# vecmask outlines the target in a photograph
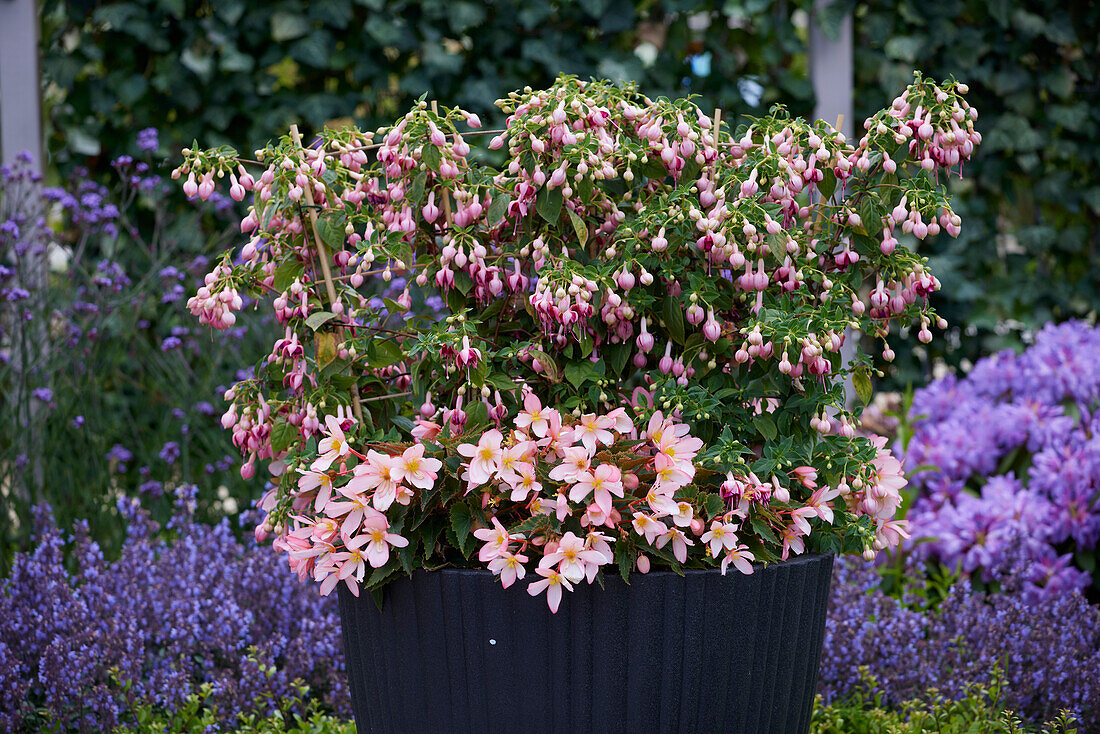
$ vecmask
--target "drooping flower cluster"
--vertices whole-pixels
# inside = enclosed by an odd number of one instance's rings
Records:
[[[958,170],[979,140],[961,85],[917,79],[891,107],[871,117],[854,145],[826,123],[791,119],[783,110],[735,129],[686,100],[650,99],[634,88],[562,77],[550,89],[518,91],[497,103],[507,116],[504,130],[484,131],[470,114],[421,102],[390,127],[371,134],[344,128],[305,142],[297,131],[256,153],[263,168],[246,179],[248,163],[227,148],[188,152],[175,174],[201,199],[227,176],[233,197],[253,195],[240,229],[248,237],[236,262],[227,252],[190,304],[203,322],[223,326],[246,295],[267,295],[283,333],[252,377],[230,388],[224,421],[245,457],[244,476],[266,460],[276,478],[262,534],[274,533],[303,576],[378,590],[396,571],[468,561],[471,537],[506,532],[485,562],[517,579],[528,574],[553,595],[610,562],[621,570],[710,563],[744,569],[806,551],[873,553],[905,537],[905,525],[892,519],[900,503],[901,468],[881,446],[859,435],[837,387],[847,373],[866,381],[871,359],[844,360],[844,333],[855,327],[882,341],[882,357],[893,358],[885,339],[893,322],[943,326],[926,299],[940,284],[913,250],[886,242],[958,226],[938,177]],[[467,141],[483,133],[505,157],[499,168],[482,164]],[[399,461],[441,462],[427,487],[411,481]],[[356,452],[330,456],[333,416]],[[419,307],[445,304],[444,318],[421,318]],[[658,443],[649,435],[652,420],[670,423]],[[425,446],[423,454],[406,457],[411,438]]]
[[[1023,549],[1028,562],[1027,577],[1034,590],[1051,597],[1069,588],[1086,588],[1091,582],[1089,571],[1076,563],[1073,554],[1093,551],[1100,540],[1100,439],[1096,439],[1100,398],[1100,331],[1079,322],[1046,326],[1022,355],[1008,351],[980,360],[963,380],[948,376],[916,392],[910,412],[915,428],[905,457],[911,467],[930,467],[913,478],[922,494],[909,513],[914,541],[913,553],[991,581],[1004,574],[1012,554]]]

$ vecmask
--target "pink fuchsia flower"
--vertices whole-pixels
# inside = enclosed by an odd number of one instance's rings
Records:
[[[326,436],[320,440],[318,447],[321,455],[311,464],[312,471],[326,472],[336,460],[345,458],[351,450],[345,435],[336,416],[328,415],[325,420],[327,432]]]
[[[442,462],[437,459],[424,457],[425,448],[421,443],[405,449],[398,462],[398,470],[402,480],[415,487],[426,490],[431,488],[434,484],[442,467]]]
[[[807,488],[812,490],[817,488],[816,480],[817,476],[817,472],[815,468],[810,466],[800,466],[793,469],[790,473]]]
[[[539,438],[545,437],[549,428],[549,417],[551,412],[557,412],[552,409],[543,408],[539,399],[533,392],[527,392],[524,398],[524,409],[519,412],[515,419],[515,425],[517,429],[522,430],[529,428],[531,433]]]
[[[524,565],[528,560],[526,555],[505,552],[491,559],[488,563],[488,569],[500,577],[503,588],[509,588],[517,579],[522,580],[527,573]]]
[[[536,596],[546,589],[548,606],[553,614],[557,612],[562,596],[562,587],[570,591],[574,590],[571,584],[557,569],[538,567],[535,572],[544,578],[532,582],[528,587],[528,593],[532,596]]]
[[[585,540],[568,531],[559,541],[557,545],[551,552],[547,552],[539,563],[540,567],[550,567],[558,564],[558,570],[569,582],[578,583],[587,576],[591,568],[592,578],[599,566],[606,562],[604,555],[598,551],[586,549]]]
[[[317,492],[314,503],[314,512],[321,513],[330,500],[333,488],[332,477],[327,473],[299,469],[301,476],[298,481],[298,488],[300,493],[304,494],[315,491]]]
[[[503,435],[497,429],[490,429],[481,436],[477,444],[460,444],[457,449],[459,454],[469,459],[468,468],[468,475],[469,489],[489,482],[499,469],[503,451],[502,447]]]
[[[483,528],[472,531],[474,536],[486,543],[479,551],[479,561],[486,562],[508,553],[509,546],[513,538],[497,518],[491,518],[492,528]],[[517,540],[523,536],[516,536]]]
[[[417,419],[411,432],[413,437],[418,441],[432,441],[442,431],[442,426],[435,422],[424,419]]]
[[[581,476],[587,473],[590,467],[590,454],[584,447],[571,446],[564,449],[564,455],[562,463],[552,468],[549,474],[550,479],[568,483],[575,483],[579,481]]]
[[[348,547],[355,549],[365,546],[364,551],[365,558],[373,568],[379,568],[389,561],[390,547],[402,548],[408,546],[409,542],[405,537],[389,532],[389,523],[385,515],[372,509],[366,516],[362,525],[361,532],[348,542]]]
[[[742,573],[750,576],[753,572],[752,562],[755,558],[746,545],[739,545],[728,552],[723,558],[720,565],[721,574],[725,576],[728,566],[732,563]]]
[[[614,426],[615,421],[605,416],[598,417],[594,414],[588,414],[581,417],[578,425],[574,429],[574,441],[580,441],[590,455],[595,454],[598,442],[609,446],[614,440],[613,434],[609,429]]]
[[[653,544],[657,537],[667,532],[668,528],[664,523],[640,512],[635,512],[632,526],[637,534],[644,537],[647,543]]]
[[[714,519],[709,530],[700,537],[701,542],[709,545],[712,557],[717,558],[725,551],[733,551],[737,546],[737,534],[738,526],[730,522]]]
[[[656,545],[657,549],[662,549],[670,542],[672,543],[673,555],[680,563],[685,563],[687,558],[687,548],[694,545],[694,542],[688,538],[679,528],[673,527],[657,538]]]
[[[610,514],[612,510],[612,495],[622,498],[624,496],[621,472],[619,468],[613,465],[602,464],[593,471],[586,471],[579,474],[577,483],[570,489],[569,496],[570,501],[578,502],[592,494],[594,501],[605,514]]]
[[[470,341],[468,336],[463,336],[462,343],[462,349],[457,353],[456,360],[456,364],[460,367],[476,368],[477,365],[482,356],[481,351],[470,346]]]

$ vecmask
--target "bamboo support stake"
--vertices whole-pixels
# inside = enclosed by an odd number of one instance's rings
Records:
[[[338,301],[335,285],[331,272],[327,250],[323,240],[320,236],[318,226],[312,186],[305,186],[304,191],[304,196],[308,206],[307,210],[322,272],[326,287],[330,307]],[[350,391],[352,400],[352,410],[357,421],[361,424],[363,419],[361,403],[357,384],[353,384]],[[290,130],[292,140],[299,148],[303,148],[300,134],[296,124],[292,124]],[[345,335],[343,326],[337,326],[337,337],[340,343],[344,343]]]

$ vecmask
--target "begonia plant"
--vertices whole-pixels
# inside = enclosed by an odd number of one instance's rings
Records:
[[[557,610],[563,590],[601,578],[601,573],[732,566],[740,571],[809,551],[873,554],[906,536],[906,525],[895,518],[904,482],[900,464],[882,442],[858,436],[843,394],[846,378],[866,400],[874,367],[863,351],[841,357],[846,335],[864,333],[890,360],[890,324],[917,325],[922,341],[943,324],[926,300],[939,284],[922,260],[897,237],[960,231],[939,178],[958,171],[979,141],[961,83],[937,84],[919,77],[893,104],[867,120],[855,144],[827,123],[793,119],[781,107],[734,130],[690,100],[649,99],[633,86],[561,77],[550,89],[517,91],[497,103],[508,118],[504,130],[484,131],[475,115],[421,101],[394,125],[371,133],[348,128],[323,131],[309,144],[293,131],[246,161],[231,149],[188,150],[177,172],[190,196],[208,197],[225,177],[233,199],[253,198],[241,226],[248,243],[219,262],[188,306],[204,324],[231,326],[245,294],[270,301],[285,332],[249,379],[232,386],[223,422],[246,457],[246,477],[264,460],[273,475],[258,536],[272,535],[296,572],[329,593],[340,583],[377,592],[398,573],[449,566],[488,567],[507,587],[520,580]],[[408,279],[397,299],[371,300],[395,276]],[[427,317],[417,305],[440,295],[447,305],[441,318]],[[489,150],[475,155],[467,138],[490,133]]]

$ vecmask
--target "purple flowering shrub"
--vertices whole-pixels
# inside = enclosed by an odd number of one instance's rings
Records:
[[[171,488],[190,482],[201,487],[199,514],[209,521],[245,506],[261,489],[239,479],[237,454],[218,422],[222,409],[207,398],[247,375],[239,370],[240,354],[256,352],[248,339],[266,337],[263,320],[243,314],[238,328],[215,334],[194,326],[181,306],[209,268],[209,254],[237,235],[225,214],[233,201],[224,196],[212,214],[174,206],[168,194],[175,191],[158,172],[156,130],[148,129],[138,134],[139,155],[116,158],[110,185],[91,180],[80,170],[58,187],[44,187],[24,156],[0,173],[0,486],[13,488],[7,499],[15,513],[0,513],[0,572],[7,569],[12,552],[27,547],[31,507],[44,500],[54,507],[64,528],[79,518],[88,520],[94,537],[113,551],[123,539],[116,523],[109,521],[115,500],[106,493],[86,489],[110,487],[129,496],[145,496],[161,520],[171,512]]]
[[[996,670],[1003,671],[1005,704],[1031,721],[1051,720],[1064,708],[1074,713],[1085,725],[1085,732],[1100,726],[1100,608],[1090,605],[1077,589],[1046,595],[1029,594],[1030,575],[1018,558],[1005,578],[1002,593],[976,593],[967,578],[955,583],[935,609],[922,602],[920,590],[911,586],[901,600],[878,589],[882,578],[872,565],[841,558],[835,566],[818,689],[826,702],[842,700],[863,686],[869,673],[884,701],[892,705],[923,696],[933,687],[949,699],[963,698],[972,683],[989,683]]]
[[[0,731],[36,730],[44,719],[56,728],[103,732],[128,721],[134,707],[144,703],[171,714],[205,683],[210,685],[206,702],[226,722],[243,713],[271,714],[282,701],[299,695],[299,680],[310,688],[310,698],[340,715],[348,715],[338,611],[334,600],[321,598],[286,573],[269,549],[236,539],[226,520],[213,527],[194,521],[195,487],[184,487],[176,493],[176,513],[162,530],[132,497],[118,500],[118,509],[125,521],[126,537],[119,559],[109,562],[89,534],[88,523],[78,523],[72,536],[62,532],[46,507],[36,509],[37,548],[16,558],[11,575],[0,586]]]
[[[1034,344],[1020,355],[1008,350],[979,361],[965,378],[946,377],[916,391],[909,413],[913,432],[906,448],[906,465],[913,474],[912,485],[919,493],[908,515],[912,532],[911,553],[918,559],[937,562],[984,583],[999,582],[1012,569],[1018,549],[1023,553],[1026,591],[1054,600],[1071,589],[1086,589],[1096,571],[1096,549],[1100,534],[1100,390],[1100,330],[1079,322],[1045,326],[1037,335]]]

